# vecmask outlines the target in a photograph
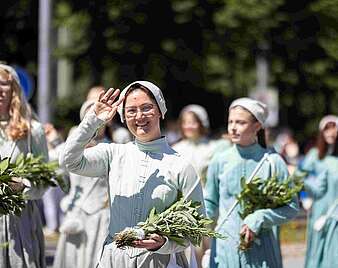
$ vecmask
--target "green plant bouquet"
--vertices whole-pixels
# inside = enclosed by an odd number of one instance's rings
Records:
[[[10,158],[5,158],[0,161],[0,215],[5,215],[9,214],[20,215],[21,212],[25,205],[25,195],[20,191],[15,190],[11,185],[16,182],[21,181],[35,187],[40,187],[59,186],[64,190],[65,184],[61,177],[55,172],[58,167],[58,162],[48,162],[50,163],[43,162],[41,156],[36,157],[31,154],[26,155],[20,154],[14,163],[10,163]]]
[[[20,215],[22,209],[25,205],[25,201],[22,193],[14,191],[9,185],[9,184],[2,182],[0,182],[0,215],[12,214],[16,215]]]
[[[203,237],[213,237],[222,239],[226,239],[224,236],[208,228],[208,227],[213,221],[205,217],[197,211],[201,205],[200,202],[186,201],[182,198],[181,198],[161,213],[156,212],[155,207],[151,210],[146,222],[141,222],[135,227],[131,228],[127,228],[120,232],[115,234],[114,240],[118,248],[125,248],[128,246],[133,246],[133,242],[136,240],[145,239],[149,234],[154,233],[165,236],[183,246],[186,240],[188,240],[194,245],[199,245],[201,242]]]
[[[266,180],[262,180],[258,177],[255,177],[251,182],[246,182],[246,180],[243,176],[241,179],[241,184],[242,190],[236,197],[240,205],[241,209],[239,212],[240,217],[243,219],[250,214],[257,210],[262,209],[272,209],[284,206],[291,202],[294,197],[302,190],[304,184],[303,179],[305,175],[304,173],[300,173],[296,175],[290,176],[284,181],[278,181],[277,177],[274,176]],[[251,247],[244,240],[244,236],[241,236],[241,241],[239,247],[240,249],[245,250]]]

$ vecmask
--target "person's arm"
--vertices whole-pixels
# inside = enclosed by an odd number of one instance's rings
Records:
[[[80,175],[90,177],[100,177],[108,175],[110,154],[110,145],[104,144],[99,144],[93,147],[85,148],[95,134],[97,129],[105,122],[98,118],[93,111],[87,113],[80,125],[70,134],[65,143],[64,149],[59,158],[60,166],[66,168],[70,172]]]
[[[296,216],[299,210],[298,198],[295,196],[291,202],[285,206],[273,209],[261,209],[257,210],[251,214],[246,217],[243,222],[243,225],[247,225],[251,231],[258,235],[262,229],[271,229],[274,225],[279,225],[288,221]],[[276,164],[276,169],[279,180],[285,180],[288,176],[288,172],[287,167],[283,160],[279,156],[275,154],[273,158]]]
[[[311,197],[315,198],[313,199],[318,199],[322,197],[326,192],[327,191],[328,179],[328,172],[326,169],[316,176],[305,180],[304,181],[304,187],[305,191],[309,193]]]
[[[43,160],[43,161],[48,162],[48,151],[46,139],[45,135],[44,130],[41,124],[35,121],[32,121],[31,138],[30,136],[31,142],[31,151],[34,156],[42,156]],[[40,199],[43,195],[47,189],[48,188],[39,187],[35,187],[31,185],[29,181],[25,180],[25,187],[23,191],[23,193],[27,199],[33,200],[36,199]]]
[[[305,172],[308,174],[307,175],[304,179],[304,189],[309,193],[312,198],[317,199],[321,198],[325,193],[327,189],[327,170],[323,170],[318,175],[318,171],[316,169],[316,164],[319,160],[318,159],[318,153],[317,149],[312,149],[306,156],[301,164],[299,168],[300,169],[295,172]]]
[[[218,163],[217,158],[213,158],[208,168],[207,173],[206,187],[205,196],[205,203],[207,216],[210,218],[215,218],[218,213],[219,203],[219,181],[218,177],[219,173],[219,167]]]
[[[67,139],[64,151],[61,155],[59,161],[61,166],[63,166],[69,171],[81,175],[91,177],[100,177],[104,176],[108,178],[109,166],[113,149],[113,145],[99,144],[93,147],[85,149],[85,147],[94,136],[99,127],[113,119],[116,113],[118,106],[123,102],[124,98],[123,97],[115,101],[119,95],[121,91],[111,88],[106,92],[101,92],[98,99],[87,113],[77,129],[72,132]]]
[[[305,171],[309,176],[314,174],[315,170],[315,165],[318,160],[318,150],[316,149],[311,149],[304,158],[302,162],[300,164],[298,168],[301,171]]]

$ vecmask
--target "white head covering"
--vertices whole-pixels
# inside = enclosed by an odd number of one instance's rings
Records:
[[[21,85],[19,77],[17,73],[14,68],[8,65],[0,63],[0,68],[4,69],[10,73],[20,87],[21,87]]]
[[[235,100],[230,104],[229,110],[234,107],[236,106],[240,106],[246,109],[247,110],[261,123],[262,127],[265,127],[265,122],[268,116],[268,111],[267,106],[263,103],[259,101],[249,98],[240,98]]]
[[[154,84],[148,81],[137,81],[133,82],[123,89],[120,95],[120,98],[124,97],[126,93],[131,86],[135,84],[139,84],[147,88],[154,96],[160,110],[162,117],[163,120],[165,115],[165,114],[167,111],[167,110],[164,97],[163,96],[162,92],[159,87],[158,87]],[[123,104],[121,104],[118,108],[118,113],[120,114],[121,122],[124,122],[123,108]]]
[[[325,116],[324,116],[321,120],[319,124],[319,129],[320,131],[324,130],[324,129],[328,123],[335,123],[338,128],[338,117],[334,115],[327,115]]]
[[[81,122],[84,117],[87,111],[95,102],[92,100],[88,100],[86,101],[82,104],[82,105],[80,109],[80,121],[81,119]]]
[[[206,109],[200,105],[195,104],[191,104],[184,107],[181,112],[181,115],[186,112],[192,112],[198,117],[202,124],[204,128],[209,128],[209,118]]]

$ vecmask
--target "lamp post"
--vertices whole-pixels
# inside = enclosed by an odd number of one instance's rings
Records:
[[[38,66],[38,116],[42,123],[49,122],[51,118],[50,111],[50,48],[50,44],[51,4],[52,0],[39,0],[39,27]]]
[[[266,122],[267,126],[272,127],[276,127],[279,122],[279,98],[278,91],[276,88],[269,86],[269,67],[267,58],[267,54],[269,47],[265,44],[261,44],[260,49],[256,57],[256,76],[257,78],[256,87],[252,89],[249,95],[253,98],[263,102],[268,106],[269,114]]]

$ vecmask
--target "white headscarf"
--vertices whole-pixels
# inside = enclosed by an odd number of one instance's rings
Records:
[[[321,119],[321,120],[319,124],[319,129],[320,131],[324,130],[327,124],[330,123],[335,123],[338,128],[338,117],[334,115],[327,115],[325,116]]]
[[[8,65],[0,63],[0,68],[4,69],[10,73],[20,87],[21,87],[21,85],[19,77],[17,73],[14,68]]]
[[[124,97],[126,93],[131,86],[135,84],[139,84],[147,88],[153,95],[154,96],[161,113],[162,117],[163,120],[165,115],[165,112],[166,114],[167,110],[164,97],[163,96],[161,89],[154,84],[148,81],[136,81],[134,82],[133,82],[123,89],[120,95],[120,98]],[[118,108],[118,113],[120,114],[121,122],[124,122],[123,108],[123,104],[121,104]]]
[[[204,128],[209,128],[210,125],[209,120],[209,118],[206,109],[200,105],[195,104],[191,104],[184,107],[181,112],[181,115],[186,112],[192,112],[198,117],[202,124]]]
[[[265,127],[265,123],[268,116],[268,111],[267,106],[263,103],[259,101],[249,98],[240,98],[235,100],[230,104],[229,110],[234,107],[236,106],[240,106],[244,108],[250,112],[261,124],[263,128]]]

